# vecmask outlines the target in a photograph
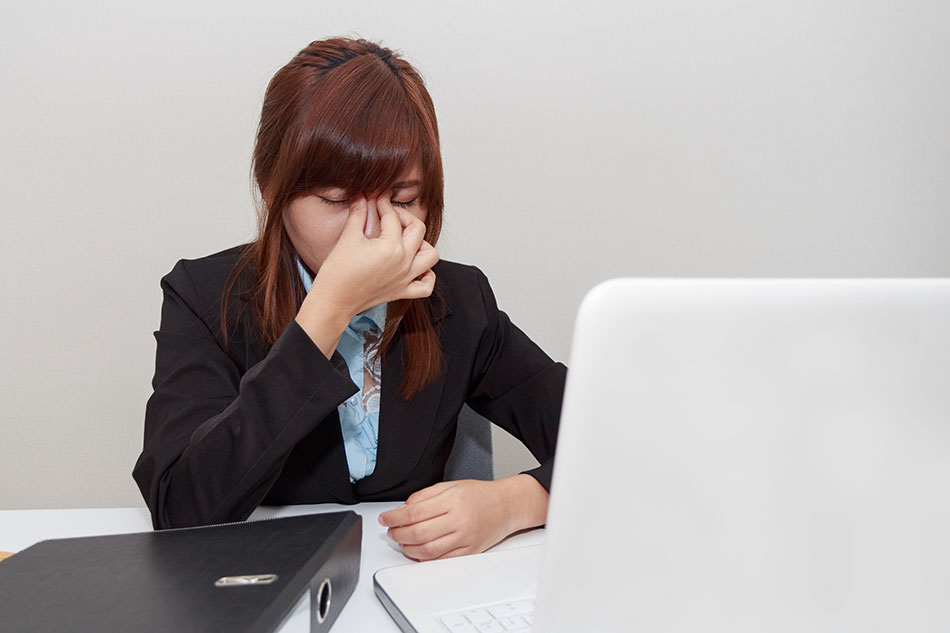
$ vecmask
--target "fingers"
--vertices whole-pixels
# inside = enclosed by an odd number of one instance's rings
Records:
[[[368,238],[374,238],[380,236],[380,218],[377,205],[374,200],[369,200],[367,203],[368,211],[367,209],[366,220],[364,230],[364,235]]]
[[[459,549],[459,538],[455,535],[454,520],[449,515],[449,508],[440,496],[442,492],[453,486],[456,482],[443,482],[414,493],[403,506],[380,515],[379,523],[389,527],[388,536],[401,547],[405,555],[416,560],[428,560],[442,556]]]
[[[394,207],[389,199],[390,191],[375,198],[376,207],[379,211],[381,222],[381,237],[393,238],[401,236],[405,250],[412,253],[417,251],[425,236],[426,226],[420,219],[404,209]],[[383,222],[383,217],[391,218]]]
[[[418,545],[430,542],[452,533],[454,529],[448,515],[442,515],[432,519],[406,526],[390,528],[387,533],[392,540],[401,545]]]
[[[410,265],[410,274],[412,279],[417,279],[432,268],[439,261],[440,257],[436,249],[426,242],[423,242],[419,249],[416,253]]]
[[[418,560],[445,558],[483,551],[500,541],[513,531],[511,504],[503,496],[508,487],[500,483],[469,480],[437,484],[414,493],[403,506],[380,515],[380,523],[389,527],[388,534],[399,546],[406,556]]]
[[[469,553],[473,550],[461,544],[457,534],[453,533],[444,536],[432,541],[418,545],[406,545],[402,546],[402,550],[405,555],[410,558],[419,561],[453,557]]]
[[[403,253],[413,255],[409,263],[408,276],[411,280],[401,298],[413,299],[430,296],[434,290],[435,276],[430,270],[439,260],[439,254],[433,246],[424,241],[426,230],[425,223],[404,209],[394,207],[389,200],[389,192],[385,192],[375,198],[375,204],[380,220],[380,238],[393,239],[401,235]]]
[[[414,220],[418,220],[418,218],[404,208],[400,207],[394,207],[395,212],[396,211],[402,226],[404,229],[410,225]]]
[[[366,199],[362,194],[350,200],[349,211],[344,230],[352,232],[357,230],[362,233],[367,222],[368,208],[368,204]]]
[[[425,224],[415,216],[407,211],[400,209],[397,211],[402,227],[402,234],[403,244],[406,251],[414,253],[419,249],[425,238],[426,228]]]
[[[438,251],[424,240],[426,229],[425,223],[403,209],[394,208],[389,199],[389,191],[385,195],[367,197],[362,194],[351,198],[343,234],[327,259],[338,266],[326,268],[340,277],[348,277],[362,281],[345,285],[364,289],[365,298],[358,305],[375,305],[392,300],[425,298],[434,292],[435,276],[431,269],[439,260]]]
[[[393,510],[380,514],[379,519],[380,524],[387,527],[399,527],[413,524],[432,519],[445,514],[448,510],[435,496],[416,503],[407,503]]]
[[[385,192],[385,195],[381,195],[376,198],[376,208],[378,212],[380,221],[380,237],[386,239],[399,239],[402,235],[403,230],[401,221],[398,214],[389,201],[389,192]]]
[[[403,298],[412,299],[417,299],[431,296],[434,290],[434,286],[436,278],[435,274],[431,270],[424,273],[424,274],[410,283],[406,290],[406,296]]]

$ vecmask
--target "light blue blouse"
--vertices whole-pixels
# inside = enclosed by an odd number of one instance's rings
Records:
[[[338,410],[351,483],[370,475],[375,471],[378,439],[378,421],[379,417],[378,396],[368,407],[364,405],[364,363],[374,361],[364,357],[364,333],[375,326],[381,334],[385,324],[387,303],[369,309],[355,316],[344,332],[336,348],[346,362],[350,377],[360,391],[339,406]],[[298,257],[297,262],[299,273],[305,289],[309,292],[312,285],[312,280]]]

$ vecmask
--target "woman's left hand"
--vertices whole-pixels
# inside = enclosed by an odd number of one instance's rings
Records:
[[[542,525],[546,517],[548,493],[532,476],[522,474],[495,481],[462,480],[440,483],[421,490],[410,496],[404,505],[380,515],[379,522],[389,528],[388,535],[400,546],[407,557],[417,560],[444,558],[482,552],[516,531]]]

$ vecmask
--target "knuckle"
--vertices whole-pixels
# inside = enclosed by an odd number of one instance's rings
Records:
[[[424,286],[415,286],[411,298],[423,298],[431,296],[434,290],[434,287],[430,285]]]
[[[413,526],[409,531],[409,538],[414,542],[425,542],[426,538],[426,531],[423,527],[419,526]]]

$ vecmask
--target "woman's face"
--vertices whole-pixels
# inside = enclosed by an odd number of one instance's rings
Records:
[[[340,237],[349,212],[349,201],[344,190],[336,187],[328,187],[318,190],[310,195],[300,197],[293,200],[283,218],[284,226],[292,243],[302,260],[311,271],[316,273]],[[424,222],[426,218],[426,210],[418,200],[421,189],[421,168],[417,165],[403,174],[390,188],[390,201],[394,208],[403,208]],[[367,192],[368,212],[364,233],[372,239],[379,236],[379,217],[376,205],[377,193]]]

